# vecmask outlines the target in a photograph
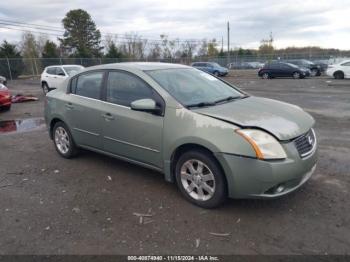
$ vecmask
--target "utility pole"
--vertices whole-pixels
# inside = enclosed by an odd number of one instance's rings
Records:
[[[230,31],[229,20],[227,23],[227,41],[228,39],[227,46],[227,64],[231,63],[230,62]]]
[[[224,42],[223,37],[222,35],[222,39],[221,43],[222,41],[221,50],[223,53],[223,48],[224,44],[223,40]]]

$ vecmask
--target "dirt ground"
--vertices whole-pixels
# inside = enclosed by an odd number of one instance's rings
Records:
[[[315,173],[309,182],[297,192],[276,200],[230,200],[220,208],[213,210],[205,210],[191,204],[182,198],[175,185],[165,182],[161,174],[105,156],[84,151],[75,159],[67,160],[58,156],[45,128],[41,127],[31,131],[0,134],[0,254],[350,254],[350,211],[349,206],[350,190],[350,80],[336,80],[320,77],[299,80],[289,79],[261,80],[254,71],[238,71],[225,78],[252,95],[268,97],[299,105],[311,114],[317,120],[316,129],[319,145],[319,162]],[[8,85],[13,94],[20,93],[37,95],[40,100],[36,102],[14,104],[10,112],[0,112],[0,120],[24,119],[43,116],[44,98],[37,81],[15,81]],[[144,213],[153,215],[141,221],[135,213]],[[212,235],[213,232],[231,234],[225,238]]]

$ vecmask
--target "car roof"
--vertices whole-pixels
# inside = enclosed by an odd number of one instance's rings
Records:
[[[69,67],[73,66],[84,67],[82,65],[70,64],[66,64],[62,65],[51,65],[46,67],[46,68],[57,67]]]
[[[87,70],[106,69],[134,69],[143,71],[152,70],[168,69],[185,68],[190,68],[189,66],[177,64],[168,63],[154,62],[124,62],[120,63],[106,64],[95,66],[91,66],[93,67],[86,68]]]

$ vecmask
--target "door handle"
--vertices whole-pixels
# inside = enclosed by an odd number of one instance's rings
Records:
[[[109,121],[114,120],[114,116],[110,113],[106,113],[101,115],[103,116],[102,117],[107,121]]]
[[[73,104],[69,102],[70,103],[65,104],[65,107],[70,110],[74,108]]]

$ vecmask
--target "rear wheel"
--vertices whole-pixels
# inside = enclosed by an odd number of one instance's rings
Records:
[[[311,72],[311,76],[313,76],[313,77],[318,75],[318,70],[316,69],[312,69]]]
[[[294,72],[293,74],[293,78],[296,79],[300,79],[301,77],[300,73],[298,72]]]
[[[342,71],[338,71],[334,73],[334,78],[337,79],[344,79],[344,73]]]
[[[67,126],[62,122],[57,122],[54,126],[52,131],[53,133],[53,139],[56,150],[62,157],[67,158],[71,158],[75,156],[78,152],[78,150],[74,142],[71,134]]]
[[[176,164],[175,172],[177,185],[185,198],[196,205],[205,208],[215,208],[224,202],[226,198],[226,181],[223,173],[218,163],[208,152],[200,150],[193,151],[189,151],[183,154],[179,159]]]

